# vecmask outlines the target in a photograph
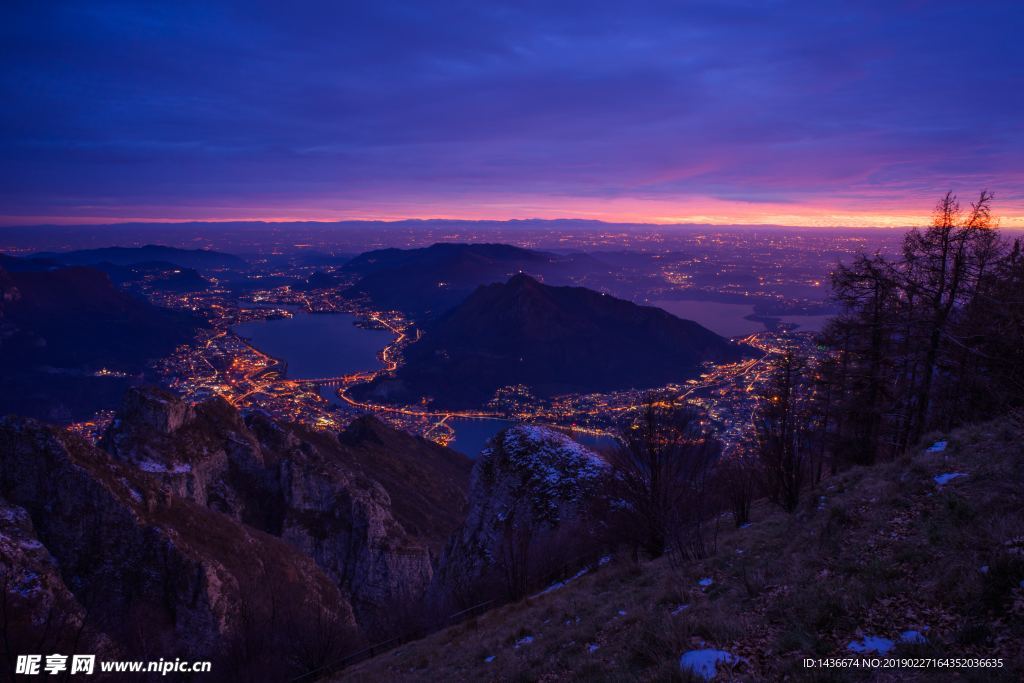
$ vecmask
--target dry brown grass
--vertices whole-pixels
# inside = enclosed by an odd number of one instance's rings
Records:
[[[1024,439],[1021,427],[1006,420],[955,431],[946,454],[920,453],[870,468],[858,468],[826,480],[791,517],[761,501],[753,507],[753,526],[734,530],[724,519],[716,555],[674,570],[664,560],[635,566],[624,557],[559,590],[504,607],[353,667],[338,678],[351,681],[683,681],[677,662],[682,652],[706,644],[744,657],[744,664],[720,678],[738,680],[1021,680],[1024,669]],[[866,634],[898,640],[901,631],[928,627],[927,645],[896,645],[895,657],[1004,657],[1005,668],[952,671],[807,671],[800,664],[802,657],[848,657],[847,643]],[[968,472],[968,476],[938,488],[932,477],[945,472]],[[704,576],[715,580],[709,588],[697,585]],[[535,638],[531,644],[515,646],[527,634]],[[680,603],[690,607],[673,614]]]

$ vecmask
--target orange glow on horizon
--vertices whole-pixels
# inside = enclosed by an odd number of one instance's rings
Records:
[[[495,198],[473,201],[467,199],[381,202],[373,208],[366,207],[370,202],[316,200],[301,208],[290,201],[288,206],[181,206],[126,206],[123,213],[110,211],[109,207],[83,207],[66,215],[0,215],[0,225],[88,225],[121,223],[236,222],[250,221],[272,223],[307,222],[429,220],[484,220],[573,219],[635,224],[668,225],[697,224],[724,225],[768,225],[828,228],[848,227],[859,228],[881,227],[902,228],[930,223],[933,200],[915,201],[913,210],[889,205],[883,200],[877,201],[878,209],[869,210],[848,206],[821,206],[778,203],[755,203],[709,199],[657,200],[566,197],[552,198]],[[1024,228],[1024,201],[1000,204],[997,192],[996,211],[1000,226],[1006,228]],[[962,192],[961,201],[966,203],[970,196]]]

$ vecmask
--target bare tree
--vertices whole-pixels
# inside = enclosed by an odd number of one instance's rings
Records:
[[[756,448],[751,448],[749,444],[744,443],[734,452],[724,457],[716,468],[717,494],[732,513],[735,526],[740,527],[750,521],[751,507],[759,489],[760,474],[755,452]]]
[[[1019,248],[1010,249],[999,236],[991,212],[992,194],[984,190],[966,210],[951,192],[938,201],[930,227],[908,232],[899,258],[861,256],[848,266],[839,266],[833,277],[833,296],[843,310],[828,326],[822,340],[832,348],[832,356],[818,368],[823,408],[821,449],[829,448],[832,463],[869,464],[879,457],[892,457],[915,445],[929,429],[948,429],[965,420],[979,418],[1015,405],[1014,396],[1020,396],[1019,361],[1024,335],[1021,323],[1021,261]]]
[[[963,210],[956,196],[949,192],[940,200],[935,210],[932,225],[923,231],[912,230],[905,239],[903,253],[903,285],[908,295],[917,297],[922,304],[914,309],[919,329],[916,338],[921,342],[922,356],[918,381],[914,393],[914,405],[910,423],[909,442],[916,442],[927,428],[933,396],[932,390],[942,352],[956,308],[966,303],[974,293],[979,274],[984,272],[993,249],[991,234],[994,224],[991,214],[992,194],[983,190],[967,211]]]
[[[814,436],[817,430],[814,424],[805,373],[807,364],[790,349],[782,354],[768,388],[768,394],[755,412],[754,423],[757,436],[759,456],[770,498],[789,513],[798,507],[801,492],[807,477],[807,464],[814,447]]]
[[[531,552],[532,540],[530,530],[522,525],[516,524],[513,514],[504,522],[498,560],[497,564],[502,574],[508,599],[516,602],[526,596],[530,582]]]
[[[694,551],[699,552],[703,519],[706,514],[706,491],[711,470],[721,451],[720,443],[703,421],[700,414],[691,408],[649,399],[641,406],[635,419],[625,424],[620,431],[621,445],[610,454],[610,462],[614,470],[625,530],[635,549],[640,548],[651,557],[659,557],[664,553],[670,537],[678,541],[682,532],[685,544],[692,544]]]
[[[883,449],[883,435],[888,433],[885,427],[894,410],[893,398],[890,392],[891,367],[897,356],[893,341],[903,318],[893,265],[876,253],[874,257],[860,256],[849,266],[840,265],[833,275],[833,298],[843,306],[844,313],[833,320],[825,334],[835,342],[840,342],[841,367],[829,367],[826,371],[843,373],[845,397],[840,397],[844,419],[843,430],[837,443],[841,460],[861,464],[872,464]]]

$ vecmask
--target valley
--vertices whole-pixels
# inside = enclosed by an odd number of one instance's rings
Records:
[[[545,395],[527,381],[507,377],[476,395],[468,406],[445,406],[428,399],[381,400],[367,393],[366,388],[404,374],[409,354],[430,355],[425,346],[446,331],[439,317],[382,309],[355,285],[361,280],[352,272],[368,266],[343,266],[330,277],[317,279],[318,269],[298,265],[207,272],[207,286],[197,291],[177,292],[145,288],[141,290],[153,303],[204,317],[209,325],[193,343],[183,345],[155,366],[167,387],[192,401],[219,395],[240,408],[259,409],[276,418],[336,430],[367,411],[394,426],[475,455],[489,436],[506,424],[532,422],[564,428],[585,441],[606,446],[622,417],[649,395],[686,399],[702,406],[727,438],[740,435],[748,421],[775,354],[794,343],[813,354],[813,333],[787,327],[737,336],[733,341],[750,349],[750,360],[706,361],[670,381],[608,391],[557,391]],[[486,245],[485,258],[456,256],[460,250],[475,255],[476,246],[449,245],[437,267],[458,267],[469,259],[473,266],[460,275],[467,298],[475,281],[479,286],[529,262],[540,262],[554,281],[574,282],[587,259],[549,259],[525,250]],[[685,312],[707,311],[708,325],[722,329],[721,307],[731,314],[753,310],[751,305],[691,301]],[[100,434],[112,414],[107,411],[73,425],[82,434]],[[433,247],[389,258],[411,260],[424,258],[430,268],[439,260]],[[614,289],[629,272],[623,266],[600,279]],[[451,379],[436,379],[423,383],[424,395],[434,394],[432,382],[450,386]],[[716,278],[723,294],[735,287],[731,281]],[[759,323],[736,316],[743,329],[757,328]],[[635,382],[635,363],[630,363],[626,374]],[[378,261],[371,254],[352,262]],[[567,262],[573,264],[560,276],[557,269]],[[658,300],[671,310],[673,301]],[[494,259],[495,252],[511,260]],[[424,267],[405,264],[418,272]]]
[[[208,656],[221,671],[250,671],[257,681],[289,672],[303,679],[424,680],[441,671],[460,680],[487,674],[478,667],[500,660],[506,671],[548,672],[562,659],[581,672],[610,657],[631,656],[624,669],[651,681],[709,650],[729,653],[724,663],[747,678],[777,673],[772,655],[759,646],[765,632],[783,648],[836,654],[857,620],[882,628],[871,613],[852,610],[838,630],[808,643],[770,625],[717,631],[721,610],[745,610],[748,564],[729,561],[755,519],[767,529],[756,553],[781,545],[787,518],[808,534],[845,522],[845,506],[822,517],[835,489],[854,477],[839,454],[826,459],[824,428],[858,415],[853,409],[831,418],[831,391],[843,391],[834,346],[816,330],[833,303],[785,295],[803,271],[775,278],[764,292],[737,303],[737,280],[720,272],[696,293],[656,265],[666,254],[616,254],[614,267],[589,256],[557,257],[503,245],[470,243],[367,253],[313,266],[295,254],[271,264],[183,253],[199,270],[179,281],[175,262],[132,262],[130,250],[117,252],[120,263],[61,266],[59,254],[3,260],[16,276],[3,281],[13,324],[36,320],[49,300],[25,282],[82,276],[120,306],[154,321],[131,357],[137,376],[110,364],[95,371],[97,381],[121,380],[129,390],[118,406],[57,427],[17,416],[0,420],[2,511],[15,524],[7,560],[20,587],[46,575],[45,587],[22,589],[59,608],[66,622],[49,634],[23,629],[62,648],[76,629],[108,659],[137,649],[140,624],[181,652]],[[777,515],[768,503],[784,504],[770,457],[770,410],[793,409],[801,457],[797,489],[815,490]],[[421,650],[467,628],[475,644],[439,661]],[[180,585],[199,602],[185,603],[178,589],[164,602],[139,598],[132,607],[119,592],[154,593],[153,582]],[[159,356],[155,333],[171,322],[194,324],[168,355]],[[80,535],[73,525],[92,502],[105,536]],[[650,505],[645,492],[647,467],[673,482]],[[587,601],[621,589],[626,603],[613,614]],[[115,563],[90,564],[111,541],[131,550]],[[973,460],[934,478],[939,487],[980,469]],[[558,656],[534,658],[526,648],[537,638],[551,639]],[[39,621],[37,603],[13,598],[18,620]],[[377,266],[395,280],[411,268],[413,286],[382,287]],[[801,402],[786,394],[785,373],[801,373]],[[91,594],[110,596],[109,607],[94,614],[85,607]],[[28,547],[52,554],[62,571],[48,570]],[[71,479],[81,496],[58,495],[55,481]],[[635,641],[664,626],[650,653]],[[153,561],[165,539],[175,539],[169,560]],[[131,334],[110,322],[123,347],[129,349]],[[713,585],[720,580],[732,587],[719,604]],[[675,460],[643,464],[662,449]],[[680,583],[679,571],[698,583],[696,593]],[[785,585],[784,567],[773,565],[773,581]],[[299,632],[305,651],[282,636]],[[278,593],[295,605],[278,613]],[[628,616],[639,604],[651,608],[636,619]],[[260,656],[238,657],[259,643]],[[708,325],[670,313],[693,313]],[[552,608],[566,629],[552,627]]]

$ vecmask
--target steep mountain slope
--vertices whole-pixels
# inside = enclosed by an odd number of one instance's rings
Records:
[[[401,310],[418,319],[443,313],[468,297],[478,286],[507,280],[513,273],[524,272],[558,283],[569,283],[571,277],[606,267],[584,255],[565,256],[530,250],[503,244],[474,244],[441,243],[420,249],[384,249],[361,254],[344,266],[344,272],[362,277],[347,293],[368,297],[377,307]]]
[[[448,536],[463,518],[470,463],[463,455],[385,426],[372,417],[361,418],[340,434],[277,424],[256,413],[245,418],[219,398],[192,407],[165,392],[149,388],[130,391],[123,409],[101,443],[115,458],[147,473],[171,491],[246,524],[279,537],[313,559],[350,597],[361,627],[370,631],[386,625],[388,609],[401,601],[420,598],[432,578],[434,562]]]
[[[385,378],[354,393],[372,400],[413,402],[430,395],[439,407],[470,407],[483,405],[501,386],[525,384],[540,396],[568,393],[654,387],[693,376],[703,361],[735,361],[751,350],[733,345],[695,322],[677,318],[660,309],[641,306],[584,288],[548,286],[520,273],[506,283],[483,286],[457,307],[427,325],[425,337],[406,351],[406,363],[393,378]]]
[[[764,502],[755,504],[751,526],[737,530],[724,518],[716,552],[707,559],[674,564],[667,559],[638,564],[623,556],[573,581],[384,654],[342,672],[336,680],[354,681],[521,680],[568,681],[633,681],[704,680],[681,670],[680,660],[709,662],[717,650],[735,659],[718,664],[716,680],[851,680],[911,681],[956,680],[1018,681],[1024,668],[1024,421],[999,420],[953,432],[943,452],[920,451],[893,463],[855,468],[826,480],[821,490],[810,493],[794,517]],[[803,658],[888,657],[1002,659],[1001,667],[806,670]]]
[[[0,269],[0,414],[13,413],[56,420],[66,420],[88,415],[97,409],[115,407],[129,380],[94,376],[102,367],[132,376],[141,374],[150,360],[169,354],[177,345],[187,342],[205,322],[193,315],[156,307],[115,287],[105,273],[89,268],[72,267],[53,270],[31,270],[9,273]]]
[[[161,389],[133,388],[98,448],[58,428],[23,418],[0,419],[0,606],[5,606],[3,623],[35,624],[14,640],[22,647],[64,643],[78,633],[99,650],[131,657],[210,658],[218,662],[219,680],[286,680],[366,641],[391,633],[400,614],[423,599],[444,543],[463,520],[470,465],[464,456],[364,417],[340,434],[275,423],[259,413],[244,417],[220,398],[190,406]],[[7,666],[6,640],[0,636],[0,666]]]
[[[507,429],[495,437],[474,463],[467,517],[447,544],[430,590],[433,601],[449,605],[451,613],[494,597],[495,593],[524,591],[538,573],[544,575],[580,555],[582,546],[594,547],[589,537],[599,533],[607,509],[606,492],[611,476],[610,467],[601,458],[562,433],[543,427],[522,425]]]
[[[19,576],[35,597],[16,612],[5,611],[5,637],[34,652],[44,645],[64,643],[81,627],[87,627],[87,644],[110,644],[105,649],[166,657],[210,658],[223,664],[232,648],[272,634],[272,629],[298,629],[320,623],[336,624],[340,630],[354,630],[355,622],[350,605],[336,585],[310,559],[282,541],[183,498],[167,494],[146,472],[120,464],[79,438],[29,419],[0,419],[0,497],[5,501],[8,519],[21,521],[0,527],[0,563],[5,567],[3,604],[10,609],[24,593],[6,579]],[[33,622],[31,612],[48,603],[56,608],[41,621]],[[29,631],[12,630],[7,620],[29,625]],[[280,637],[265,644],[280,649]],[[13,660],[13,652],[6,652],[4,666]]]

